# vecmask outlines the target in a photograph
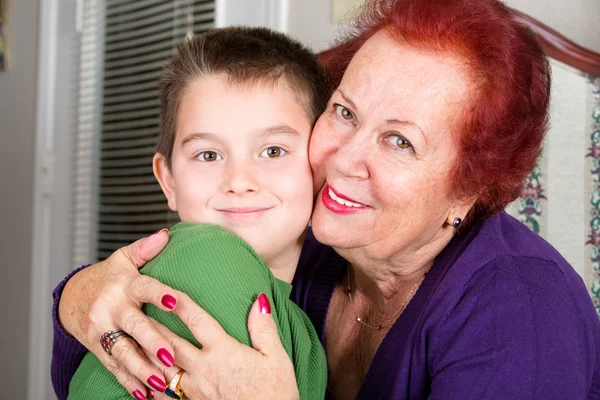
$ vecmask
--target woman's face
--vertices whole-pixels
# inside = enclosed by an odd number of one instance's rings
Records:
[[[327,109],[318,120],[314,129],[309,152],[315,183],[319,191],[312,219],[313,230],[317,239],[338,249],[364,249],[372,258],[383,259],[406,254],[416,257],[437,241],[447,237],[452,228],[444,223],[465,215],[468,208],[459,204],[448,191],[449,172],[457,155],[457,146],[451,132],[469,94],[469,80],[464,68],[457,59],[443,55],[424,52],[400,45],[384,32],[379,32],[365,43],[350,64],[339,87],[332,96]]]

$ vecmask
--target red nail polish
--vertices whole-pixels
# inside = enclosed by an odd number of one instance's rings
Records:
[[[174,363],[174,359],[172,355],[164,348],[162,348],[157,351],[157,357],[162,363],[168,367],[171,367]]]
[[[152,375],[147,379],[147,383],[155,389],[161,392],[164,392],[166,388],[166,385],[161,379],[154,375]]]
[[[171,310],[174,309],[177,303],[176,299],[172,296],[167,294],[168,295],[164,295],[161,299],[161,303],[166,307]]]
[[[262,314],[271,314],[271,310],[270,303],[267,297],[264,293],[261,293],[258,297],[259,309]]]
[[[148,392],[148,397],[152,399],[154,399],[154,391],[151,389],[149,389]]]
[[[145,400],[146,398],[139,390],[135,390],[133,393],[133,396],[138,400]]]

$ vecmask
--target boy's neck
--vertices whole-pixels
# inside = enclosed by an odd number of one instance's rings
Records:
[[[265,261],[275,278],[291,284],[296,271],[304,240],[306,236],[306,230],[294,244],[284,251],[278,254],[277,256],[270,260],[265,260]]]

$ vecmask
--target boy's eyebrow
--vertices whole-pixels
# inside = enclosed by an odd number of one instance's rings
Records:
[[[257,136],[262,137],[268,137],[272,135],[278,134],[282,134],[288,136],[300,136],[300,134],[294,129],[288,125],[284,124],[280,125],[274,126],[259,130]]]
[[[186,145],[188,143],[194,140],[207,140],[218,141],[217,137],[213,134],[209,133],[194,133],[189,135],[182,141],[181,145],[182,147]]]
[[[280,134],[288,136],[300,136],[300,134],[294,129],[288,125],[284,124],[261,129],[257,132],[256,136],[261,137],[268,137],[274,135]],[[211,133],[193,133],[189,135],[182,141],[181,146],[183,147],[190,142],[196,140],[204,140],[217,141],[219,140],[217,136]]]

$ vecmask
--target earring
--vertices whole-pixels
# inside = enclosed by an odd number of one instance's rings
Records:
[[[462,219],[458,217],[454,219],[453,224],[452,224],[455,229],[458,229],[460,226],[462,222]]]

